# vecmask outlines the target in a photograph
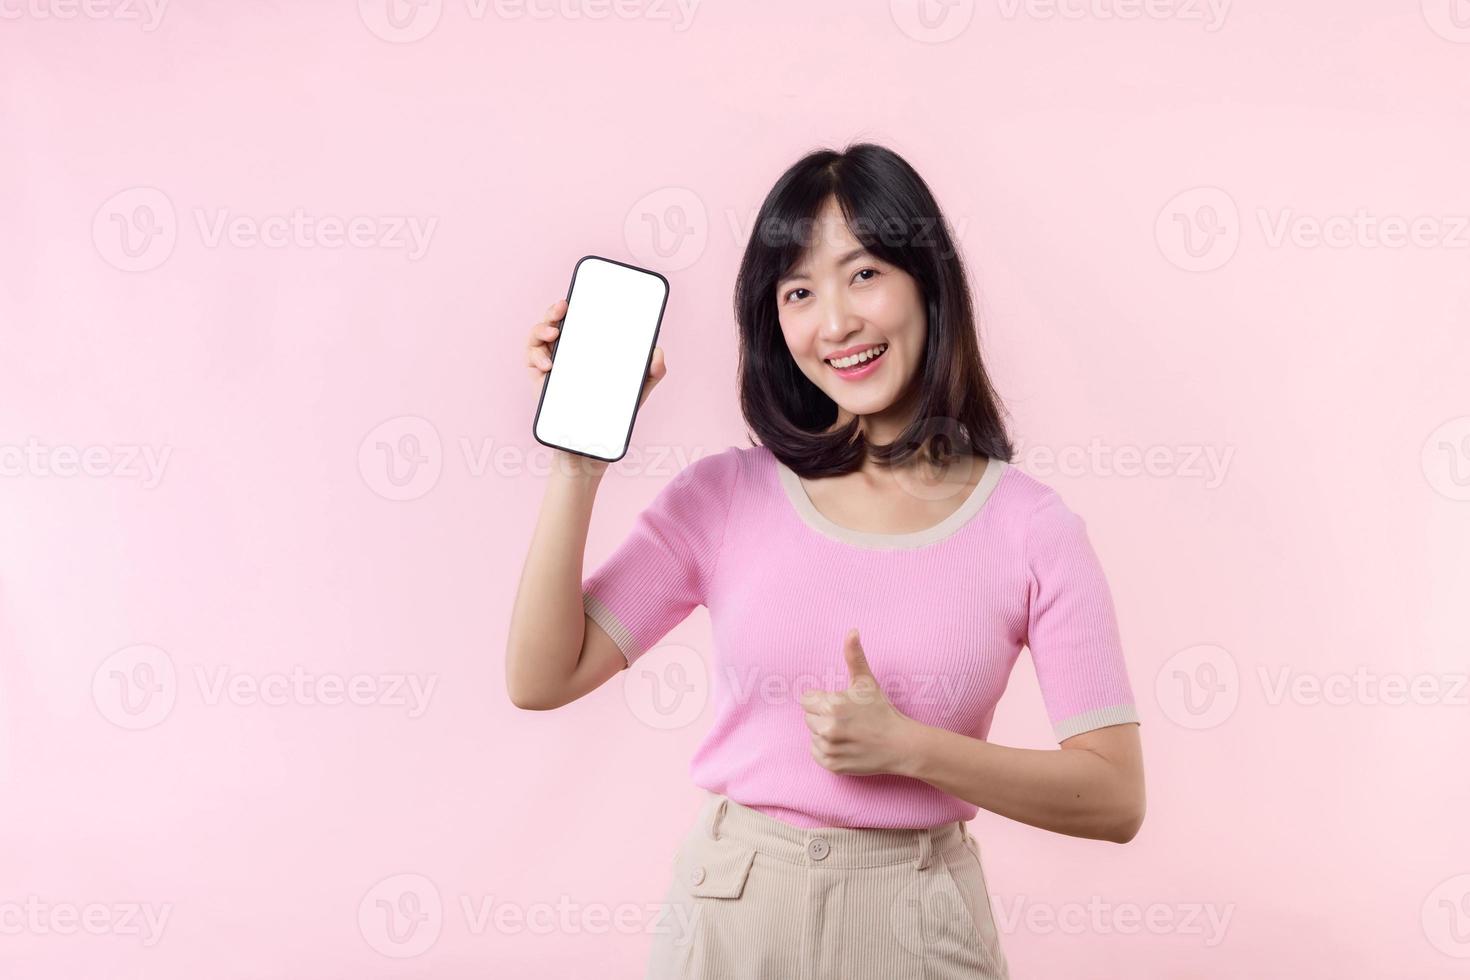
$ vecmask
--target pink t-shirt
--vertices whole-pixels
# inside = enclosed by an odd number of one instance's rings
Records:
[[[672,480],[640,514],[626,540],[582,583],[584,608],[633,663],[701,604],[709,609],[714,648],[709,660],[712,723],[689,769],[695,784],[799,827],[923,828],[975,817],[977,807],[910,776],[833,774],[813,759],[800,696],[806,688],[845,689],[850,680],[842,648],[847,630],[857,626],[870,668],[897,709],[925,724],[984,739],[1021,648],[1028,645],[1051,726],[1058,741],[1098,727],[1138,721],[1109,588],[1080,519],[1049,486],[995,458],[963,504],[940,524],[914,533],[880,534],[847,530],[816,510],[796,475],[763,446],[730,449],[694,461]]]

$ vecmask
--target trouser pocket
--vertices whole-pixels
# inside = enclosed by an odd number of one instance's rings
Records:
[[[945,861],[965,905],[973,942],[985,961],[986,977],[1001,980],[1008,977],[1008,966],[1001,946],[999,930],[995,919],[978,842],[966,831],[953,857]]]
[[[674,861],[673,876],[662,911],[663,927],[657,938],[648,976],[651,980],[684,980],[747,975],[736,970],[764,939],[756,909],[748,908],[744,899],[757,850],[730,837],[714,838],[702,827],[683,841]]]

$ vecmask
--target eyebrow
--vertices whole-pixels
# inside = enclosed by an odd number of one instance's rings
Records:
[[[872,256],[865,246],[859,246],[838,258],[838,266],[844,265],[856,258],[867,255]],[[804,269],[797,269],[779,279],[776,284],[778,288],[790,280],[806,277]]]

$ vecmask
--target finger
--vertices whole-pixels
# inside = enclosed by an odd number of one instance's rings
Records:
[[[844,642],[844,653],[851,678],[855,681],[862,677],[872,678],[873,675],[860,641],[857,628],[853,628],[849,632]]]
[[[831,768],[828,763],[827,753],[820,745],[817,739],[813,739],[809,745],[809,751],[813,759],[824,768]]]
[[[531,330],[531,336],[538,337],[541,329],[547,326],[559,326],[565,315],[564,305],[559,300],[545,311],[541,319],[534,324]]]
[[[801,705],[807,712],[815,714],[825,714],[829,712],[830,708],[829,692],[818,689],[810,689],[802,693],[800,700]]]

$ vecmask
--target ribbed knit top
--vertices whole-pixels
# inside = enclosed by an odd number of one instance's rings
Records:
[[[850,681],[842,647],[847,630],[856,626],[871,670],[895,708],[921,722],[984,740],[1021,648],[1029,647],[1045,709],[1057,741],[1098,727],[1138,721],[1109,588],[1080,516],[1071,511],[1053,488],[996,458],[957,510],[927,530],[894,534],[859,532],[834,523],[817,510],[796,475],[763,446],[729,449],[691,463],[655,496],[617,549],[582,582],[584,609],[633,663],[700,605],[708,607],[714,645],[709,661],[712,721],[689,766],[695,784],[799,827],[923,828],[975,817],[977,807],[910,776],[833,774],[813,759],[800,696],[808,688],[844,690]]]

